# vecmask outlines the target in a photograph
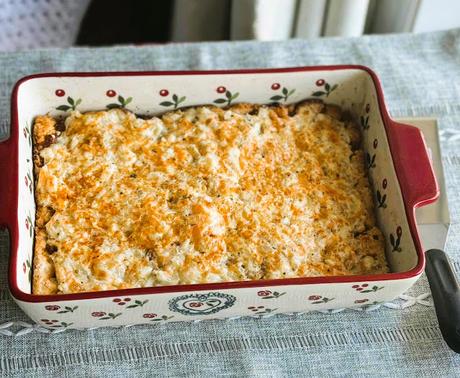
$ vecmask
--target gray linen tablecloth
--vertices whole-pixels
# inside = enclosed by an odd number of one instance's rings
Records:
[[[265,319],[248,318],[230,321],[206,321],[198,323],[174,323],[157,326],[136,326],[128,328],[76,331],[70,330],[57,334],[44,334],[35,329],[23,335],[20,326],[6,327],[3,331],[20,332],[17,336],[0,335],[0,376],[91,376],[130,377],[158,375],[179,376],[221,375],[230,376],[370,376],[460,376],[460,357],[449,350],[443,342],[437,326],[434,310],[425,294],[430,291],[423,277],[404,299],[372,311],[347,310],[336,313],[311,313],[294,316],[279,315]],[[2,137],[6,136],[9,125],[10,94],[13,85],[21,76],[48,71],[162,70],[269,67],[348,63],[363,64],[372,67],[381,78],[390,113],[394,116],[437,116],[442,133],[442,145],[452,223],[447,251],[455,261],[455,269],[460,268],[460,56],[460,30],[414,35],[371,36],[353,39],[324,39],[313,41],[296,40],[266,43],[249,42],[186,44],[159,46],[102,48],[95,49],[81,48],[0,54],[0,116]],[[8,253],[6,233],[0,233],[0,325],[12,320],[30,322],[9,297],[6,274]]]

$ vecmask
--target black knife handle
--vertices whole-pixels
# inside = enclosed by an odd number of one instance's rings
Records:
[[[426,259],[427,261],[425,270],[430,286],[440,329],[444,339],[450,348],[457,353],[460,353],[460,287],[455,274],[447,256],[442,250],[432,249],[426,252]]]

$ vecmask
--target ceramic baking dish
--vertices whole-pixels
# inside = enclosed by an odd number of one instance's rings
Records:
[[[425,260],[414,216],[414,208],[434,201],[439,193],[422,135],[416,128],[391,121],[386,109],[379,81],[370,69],[360,66],[324,66],[296,68],[223,71],[77,73],[57,73],[28,76],[17,82],[12,95],[11,132],[10,138],[0,144],[0,161],[4,184],[0,188],[0,224],[8,228],[11,240],[10,247],[9,283],[11,293],[18,304],[35,322],[50,328],[77,328],[209,319],[299,312],[369,305],[392,300],[413,285],[424,269]],[[141,114],[153,114],[181,107],[212,103],[223,106],[242,101],[263,104],[274,102],[293,103],[309,98],[320,99],[327,103],[337,104],[352,113],[360,123],[368,167],[375,197],[375,207],[379,224],[386,238],[386,254],[392,273],[367,276],[318,277],[170,286],[74,294],[40,296],[31,294],[33,235],[35,211],[31,127],[34,117],[40,114],[64,115],[71,109],[86,111],[119,106]]]

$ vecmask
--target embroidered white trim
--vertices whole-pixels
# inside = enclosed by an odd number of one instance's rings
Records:
[[[445,129],[439,130],[440,139],[444,141],[450,142],[454,142],[455,141],[460,140],[460,130],[456,129],[447,128]]]
[[[234,320],[247,317],[262,318],[268,318],[277,315],[298,316],[310,312],[318,312],[328,314],[335,314],[346,310],[370,312],[378,309],[382,307],[397,310],[402,310],[417,304],[430,307],[434,304],[427,299],[432,295],[429,293],[425,293],[417,296],[412,296],[405,294],[400,295],[399,297],[391,302],[380,304],[375,304],[367,305],[357,308],[325,310],[277,314],[273,313],[262,315],[235,316],[224,320]],[[22,321],[8,321],[0,325],[0,335],[9,336],[22,336],[34,332],[53,334],[64,332],[67,329],[59,329],[51,330],[38,324],[32,324]],[[114,328],[126,328],[134,326],[135,324],[117,327]],[[93,330],[101,327],[91,327],[84,330]],[[193,321],[195,324],[204,320],[198,319]]]

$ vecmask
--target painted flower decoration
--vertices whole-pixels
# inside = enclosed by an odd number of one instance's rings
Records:
[[[368,130],[370,128],[369,121],[369,116],[361,116],[360,119],[360,123],[363,130]]]
[[[281,94],[278,94],[271,97],[270,100],[277,102],[281,100],[283,100],[285,103],[291,95],[295,92],[295,89],[293,89],[289,90],[288,88],[284,87],[283,87],[281,91]],[[276,83],[272,85],[272,89],[275,90],[279,89],[280,87],[281,86],[277,83]],[[276,89],[273,88],[275,87]]]
[[[395,237],[391,232],[390,235],[390,243],[392,247],[392,252],[401,252],[402,250],[400,246],[401,242],[402,233],[402,229],[401,226],[398,226],[396,230],[396,239]]]
[[[279,292],[275,291],[273,292],[269,290],[262,290],[257,293],[258,297],[262,297],[262,299],[267,299],[278,298],[286,294],[285,292]]]
[[[269,296],[271,293],[271,291],[267,290],[263,290],[265,291],[260,291],[256,294],[259,294],[257,295],[262,297]]]
[[[65,95],[65,91],[62,89],[58,89],[55,91],[55,95],[59,97],[63,97]]]
[[[174,317],[175,316],[171,316],[163,315],[162,316],[153,318],[152,320],[151,318],[151,321],[156,322],[166,321]],[[157,314],[152,314],[155,315]]]
[[[374,139],[373,144],[374,149],[376,149],[378,146],[378,140],[376,139]]]
[[[49,311],[56,311],[60,309],[60,306],[56,305],[49,305],[45,306],[45,309]]]
[[[267,308],[264,306],[249,306],[248,309],[252,312],[257,315],[262,315],[271,313],[277,310],[277,308],[271,309],[273,308]]]
[[[323,79],[318,79],[315,84],[316,84],[316,86],[320,87],[324,85],[325,84],[325,80]]]
[[[213,101],[216,104],[225,104],[226,106],[230,106],[233,101],[239,96],[239,92],[233,93],[222,86],[221,86],[216,89],[217,93],[221,94],[225,93],[225,98],[218,98]]]
[[[125,305],[126,303],[131,301],[131,298],[123,298],[125,299],[120,298],[117,298],[113,299],[113,302],[116,303],[121,306]]]
[[[128,104],[132,102],[133,98],[131,97],[126,98],[121,95],[118,95],[117,100],[119,101],[116,103],[110,103],[106,105],[106,108],[109,109],[114,109],[116,108],[125,109]],[[112,94],[112,92],[109,93]]]
[[[327,303],[335,299],[336,298],[330,298],[319,295],[310,295],[308,298],[309,301],[311,301],[311,304],[318,304]]]
[[[59,322],[59,320],[53,319],[54,320],[44,319],[40,319],[44,324],[49,326],[52,328],[66,328],[72,325],[74,323]]]
[[[106,313],[104,312],[93,312],[90,314],[94,317],[102,317],[106,315]]]
[[[356,284],[352,286],[352,288],[361,293],[369,293],[378,291],[384,288],[376,285],[369,287],[369,284],[365,283],[366,284]]]
[[[311,96],[317,97],[321,97],[323,96],[328,97],[333,91],[337,89],[338,85],[339,84],[336,84],[332,85],[332,86],[323,79],[318,79],[315,84],[319,87],[323,87],[322,90],[314,91]]]
[[[153,313],[145,313],[144,315],[143,313],[143,318],[151,319],[157,317],[157,314]]]
[[[387,195],[380,192],[380,190],[377,190],[376,192],[376,196],[378,208],[386,208],[387,206],[386,202],[387,198]]]
[[[376,167],[376,163],[375,162],[376,158],[376,154],[372,154],[366,153],[366,163],[367,169],[374,168]]]
[[[277,90],[282,86],[278,83],[274,83],[271,85],[271,89],[273,90]]]
[[[181,96],[180,98],[177,94],[173,94],[171,98],[171,100],[164,101],[159,104],[160,105],[164,107],[173,107],[173,109],[177,109],[179,105],[185,101],[186,100],[186,96]],[[169,91],[165,89],[164,89],[160,91],[160,96],[164,97],[169,95]]]
[[[369,299],[358,299],[354,301],[355,304],[359,304],[364,303],[369,301]]]
[[[108,91],[107,89],[106,96],[109,97],[115,97],[117,93],[116,92],[115,90],[109,89]]]
[[[70,110],[75,111],[77,107],[80,103],[81,105],[82,100],[79,98],[75,100],[71,97],[69,97],[71,96],[67,97],[67,104],[59,105],[61,106],[56,107],[56,109],[61,111],[65,111],[65,112]]]

